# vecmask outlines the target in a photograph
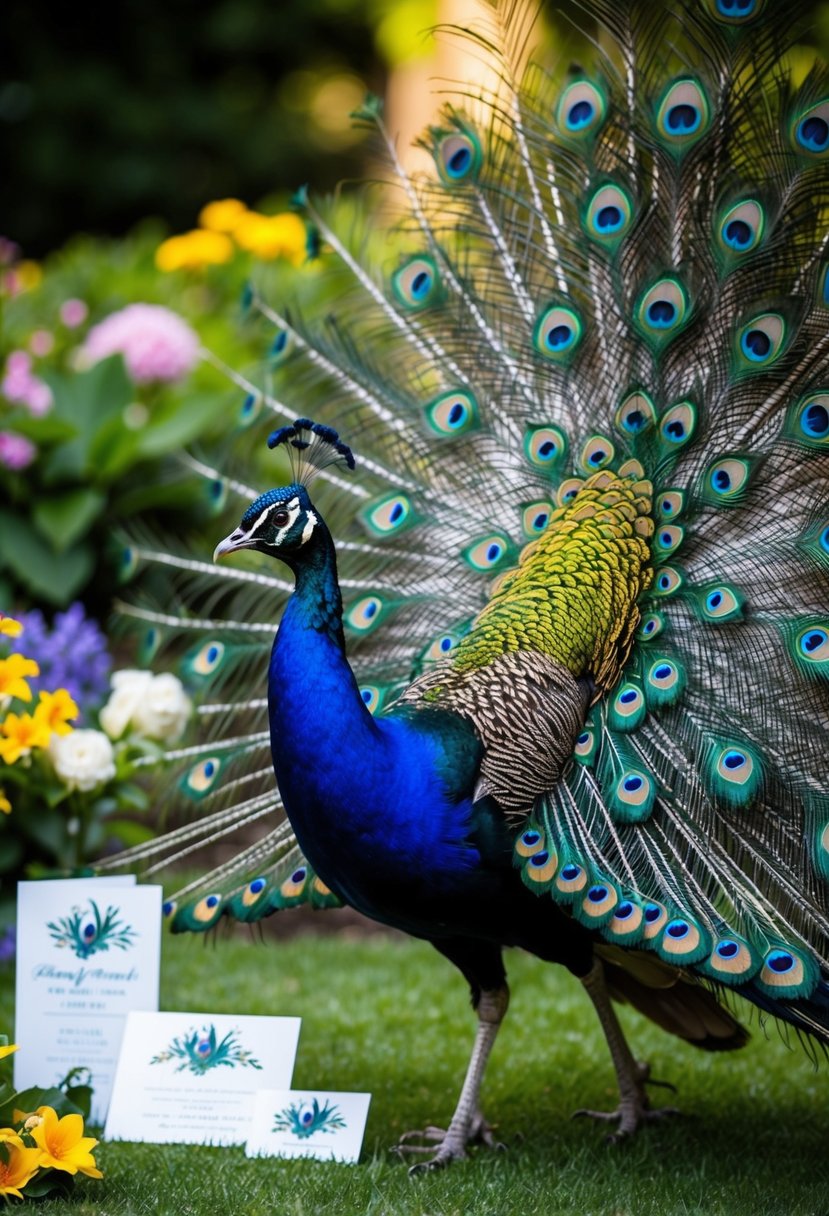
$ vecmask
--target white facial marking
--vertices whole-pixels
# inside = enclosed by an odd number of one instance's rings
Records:
[[[307,521],[302,533],[301,541],[303,545],[309,540],[318,521],[314,512],[309,510],[307,514]]]

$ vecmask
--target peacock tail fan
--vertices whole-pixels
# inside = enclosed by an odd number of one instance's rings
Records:
[[[434,171],[410,176],[373,98],[359,113],[383,145],[398,209],[387,241],[357,224],[343,234],[323,203],[301,200],[321,241],[325,312],[249,291],[249,313],[266,332],[263,369],[248,376],[222,367],[239,396],[222,458],[190,466],[235,512],[278,478],[261,462],[264,436],[307,415],[336,429],[355,447],[357,470],[322,469],[313,492],[338,548],[349,659],[371,712],[382,715],[412,680],[451,663],[498,590],[508,601],[520,563],[594,493],[597,571],[607,557],[602,543],[626,528],[647,547],[648,573],[626,618],[634,630],[617,648],[564,771],[516,824],[515,863],[528,887],[559,902],[599,937],[744,991],[803,1024],[806,997],[817,1000],[829,957],[829,294],[829,73],[819,64],[795,76],[790,53],[810,6],[757,0],[677,0],[668,7],[639,0],[583,0],[595,61],[568,75],[522,53],[531,15],[522,3],[487,4],[466,36],[493,68],[488,86],[460,87],[424,140]],[[279,813],[268,770],[264,674],[272,630],[291,587],[254,555],[217,570],[201,555],[139,544],[133,557],[139,567],[163,565],[173,609],[132,596],[123,611],[164,637],[155,661],[176,653],[199,700],[197,734],[166,763],[200,817],[169,838],[172,857],[189,853],[192,830],[208,843],[260,818],[268,834],[194,889],[176,927],[201,927],[197,907],[245,920],[284,905],[276,890],[308,888],[309,874]]]

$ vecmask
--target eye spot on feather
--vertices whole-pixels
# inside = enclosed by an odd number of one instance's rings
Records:
[[[749,20],[758,14],[762,6],[762,0],[715,0],[714,7],[714,15],[730,24],[740,24]]]
[[[798,644],[802,655],[807,661],[815,663],[825,663],[829,658],[829,633],[826,628],[814,627],[803,631],[798,638]]]
[[[360,511],[359,516],[362,523],[373,536],[382,537],[401,531],[406,525],[413,522],[413,511],[411,501],[407,495],[400,493],[393,493],[372,501]]]
[[[607,245],[615,244],[623,235],[630,225],[632,217],[632,206],[629,198],[625,192],[615,185],[605,185],[596,191],[589,202],[585,219],[585,229],[589,235]]]
[[[259,900],[267,889],[267,880],[263,877],[258,877],[249,883],[242,894],[242,906],[246,908],[253,907]]]
[[[715,505],[727,505],[741,500],[749,483],[751,467],[747,459],[735,456],[721,458],[710,465],[703,477],[702,488],[702,496],[709,502]]]
[[[780,943],[768,950],[763,960],[763,965],[756,979],[758,986],[775,997],[789,999],[808,998],[814,990],[820,978],[818,969],[812,958]]]
[[[522,506],[522,527],[525,537],[531,539],[543,533],[548,526],[552,512],[552,503],[546,500],[539,500]]]
[[[377,626],[383,614],[384,603],[379,595],[367,595],[356,601],[345,613],[345,624],[356,632],[365,634]]]
[[[606,113],[606,102],[602,93],[592,82],[585,80],[578,80],[569,85],[565,90],[557,106],[556,116],[559,129],[564,135],[581,139],[594,132],[603,121]]]
[[[616,427],[630,435],[637,435],[652,426],[655,420],[655,411],[652,400],[645,392],[636,391],[626,396],[617,409],[615,416]]]
[[[738,348],[745,369],[754,370],[768,366],[776,360],[783,351],[787,332],[785,320],[779,313],[760,314],[749,322],[739,331]]]
[[[593,435],[585,443],[580,454],[579,463],[584,472],[591,473],[608,466],[615,459],[615,446],[607,437],[600,435]]]
[[[162,906],[162,913],[165,919],[168,919],[174,915],[177,907],[177,901],[171,900],[166,900]]]
[[[559,305],[555,305],[542,312],[534,327],[533,338],[534,347],[543,357],[560,362],[566,360],[572,354],[580,340],[582,333],[582,325],[578,316],[572,309]]]
[[[765,225],[765,212],[760,203],[750,198],[732,206],[720,217],[716,230],[718,240],[722,253],[729,259],[749,252],[758,246],[763,236]]]
[[[656,577],[652,593],[661,598],[669,597],[681,589],[684,581],[683,576],[677,568],[669,566],[663,566]]]
[[[478,408],[475,399],[466,391],[457,390],[442,395],[426,406],[426,418],[431,430],[439,436],[456,436],[464,434],[475,428],[478,423]]]
[[[699,83],[691,78],[678,81],[671,86],[663,98],[657,112],[656,123],[658,131],[668,142],[673,149],[679,151],[695,141],[704,133],[709,121],[709,108],[707,98]]]
[[[573,501],[584,484],[583,480],[579,478],[568,478],[561,483],[557,491],[556,500],[558,506],[565,506]]]
[[[586,870],[581,866],[570,861],[562,867],[556,878],[555,885],[561,895],[571,897],[578,894],[587,886],[588,878]]]
[[[642,689],[627,679],[621,685],[609,704],[608,711],[608,724],[614,729],[622,731],[631,731],[637,728],[645,716],[646,708],[645,699]]]
[[[697,601],[704,619],[713,623],[721,623],[742,618],[744,601],[738,591],[725,584],[722,584],[700,590]]]
[[[829,100],[825,100],[810,109],[800,117],[795,126],[795,141],[801,150],[811,155],[821,155],[829,149]]]
[[[665,444],[671,447],[678,447],[688,442],[695,432],[697,419],[697,409],[691,402],[683,401],[671,406],[663,415],[660,422],[660,435]]]
[[[440,281],[436,265],[431,257],[419,255],[408,260],[392,277],[392,288],[398,302],[412,311],[422,309],[436,302],[439,292]]]
[[[597,740],[595,732],[592,727],[586,727],[579,735],[576,740],[574,747],[574,755],[577,761],[583,764],[589,764],[592,760],[597,748]]]
[[[658,343],[664,342],[682,327],[688,313],[688,300],[684,288],[676,278],[666,278],[659,281],[646,291],[639,303],[636,313],[637,323],[645,335]]]
[[[553,465],[563,457],[567,449],[567,442],[565,434],[559,427],[552,425],[542,425],[529,428],[524,435],[524,451],[529,461],[534,465],[542,468]]]
[[[477,179],[483,160],[481,145],[477,136],[469,127],[465,126],[456,130],[438,137],[433,152],[439,175],[447,186],[456,186]]]
[[[181,784],[186,793],[196,796],[201,796],[207,793],[215,784],[221,772],[221,763],[218,757],[208,757],[193,765],[183,778]]]
[[[662,633],[664,629],[664,619],[660,613],[648,613],[643,617],[637,632],[637,639],[641,641],[650,641],[654,639]]]
[[[463,552],[463,557],[473,570],[480,572],[488,572],[497,568],[507,556],[510,547],[508,539],[500,534],[492,534],[477,541]]]
[[[225,654],[225,645],[220,641],[214,640],[205,643],[200,647],[185,662],[185,668],[189,674],[203,677],[207,677],[215,673],[221,664]]]

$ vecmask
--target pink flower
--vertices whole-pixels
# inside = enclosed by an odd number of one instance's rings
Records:
[[[47,330],[40,329],[33,332],[30,337],[29,342],[29,346],[33,354],[37,356],[46,356],[53,350],[55,342],[53,334]]]
[[[53,399],[51,391],[46,383],[32,374],[32,359],[28,352],[21,350],[11,351],[8,357],[4,377],[0,386],[0,390],[11,403],[25,405],[33,415],[40,416],[48,412],[52,405]]]
[[[83,300],[75,298],[69,298],[60,307],[59,313],[61,321],[67,328],[74,329],[81,325],[86,319],[88,315],[88,308],[86,304]]]
[[[136,383],[177,381],[189,373],[199,358],[199,341],[197,335],[181,317],[165,307],[145,304],[133,304],[109,316],[91,329],[80,353],[85,364],[89,365],[117,352],[123,355],[129,374]]]
[[[27,438],[8,431],[0,431],[0,463],[10,470],[20,470],[30,465],[37,455],[37,449]]]

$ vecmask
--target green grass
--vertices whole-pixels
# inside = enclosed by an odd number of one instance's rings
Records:
[[[512,951],[508,960],[514,1000],[491,1059],[484,1089],[484,1109],[509,1147],[505,1153],[476,1149],[471,1159],[413,1181],[388,1149],[402,1130],[450,1118],[475,1028],[464,985],[450,966],[425,944],[384,938],[305,937],[260,946],[240,937],[213,943],[164,937],[161,1004],[165,1009],[302,1016],[303,1022],[294,1082],[297,1087],[372,1091],[373,1097],[360,1165],[245,1159],[242,1150],[110,1143],[97,1150],[106,1179],[80,1182],[68,1206],[79,1216],[155,1213],[176,1216],[510,1216],[573,1214],[577,1216],[640,1216],[703,1213],[707,1216],[829,1216],[829,1098],[824,1067],[818,1074],[800,1049],[788,1050],[772,1026],[766,1037],[756,1025],[750,1047],[732,1055],[706,1055],[670,1039],[628,1010],[622,1014],[637,1055],[650,1059],[654,1075],[676,1084],[678,1096],[654,1089],[654,1099],[678,1100],[685,1115],[649,1127],[625,1147],[607,1147],[602,1126],[568,1117],[578,1106],[608,1107],[616,1102],[610,1062],[592,1011],[578,984],[564,972]],[[0,1013],[4,1022],[10,1013],[9,982],[4,982]],[[46,1200],[37,1210],[49,1213],[67,1203]]]

